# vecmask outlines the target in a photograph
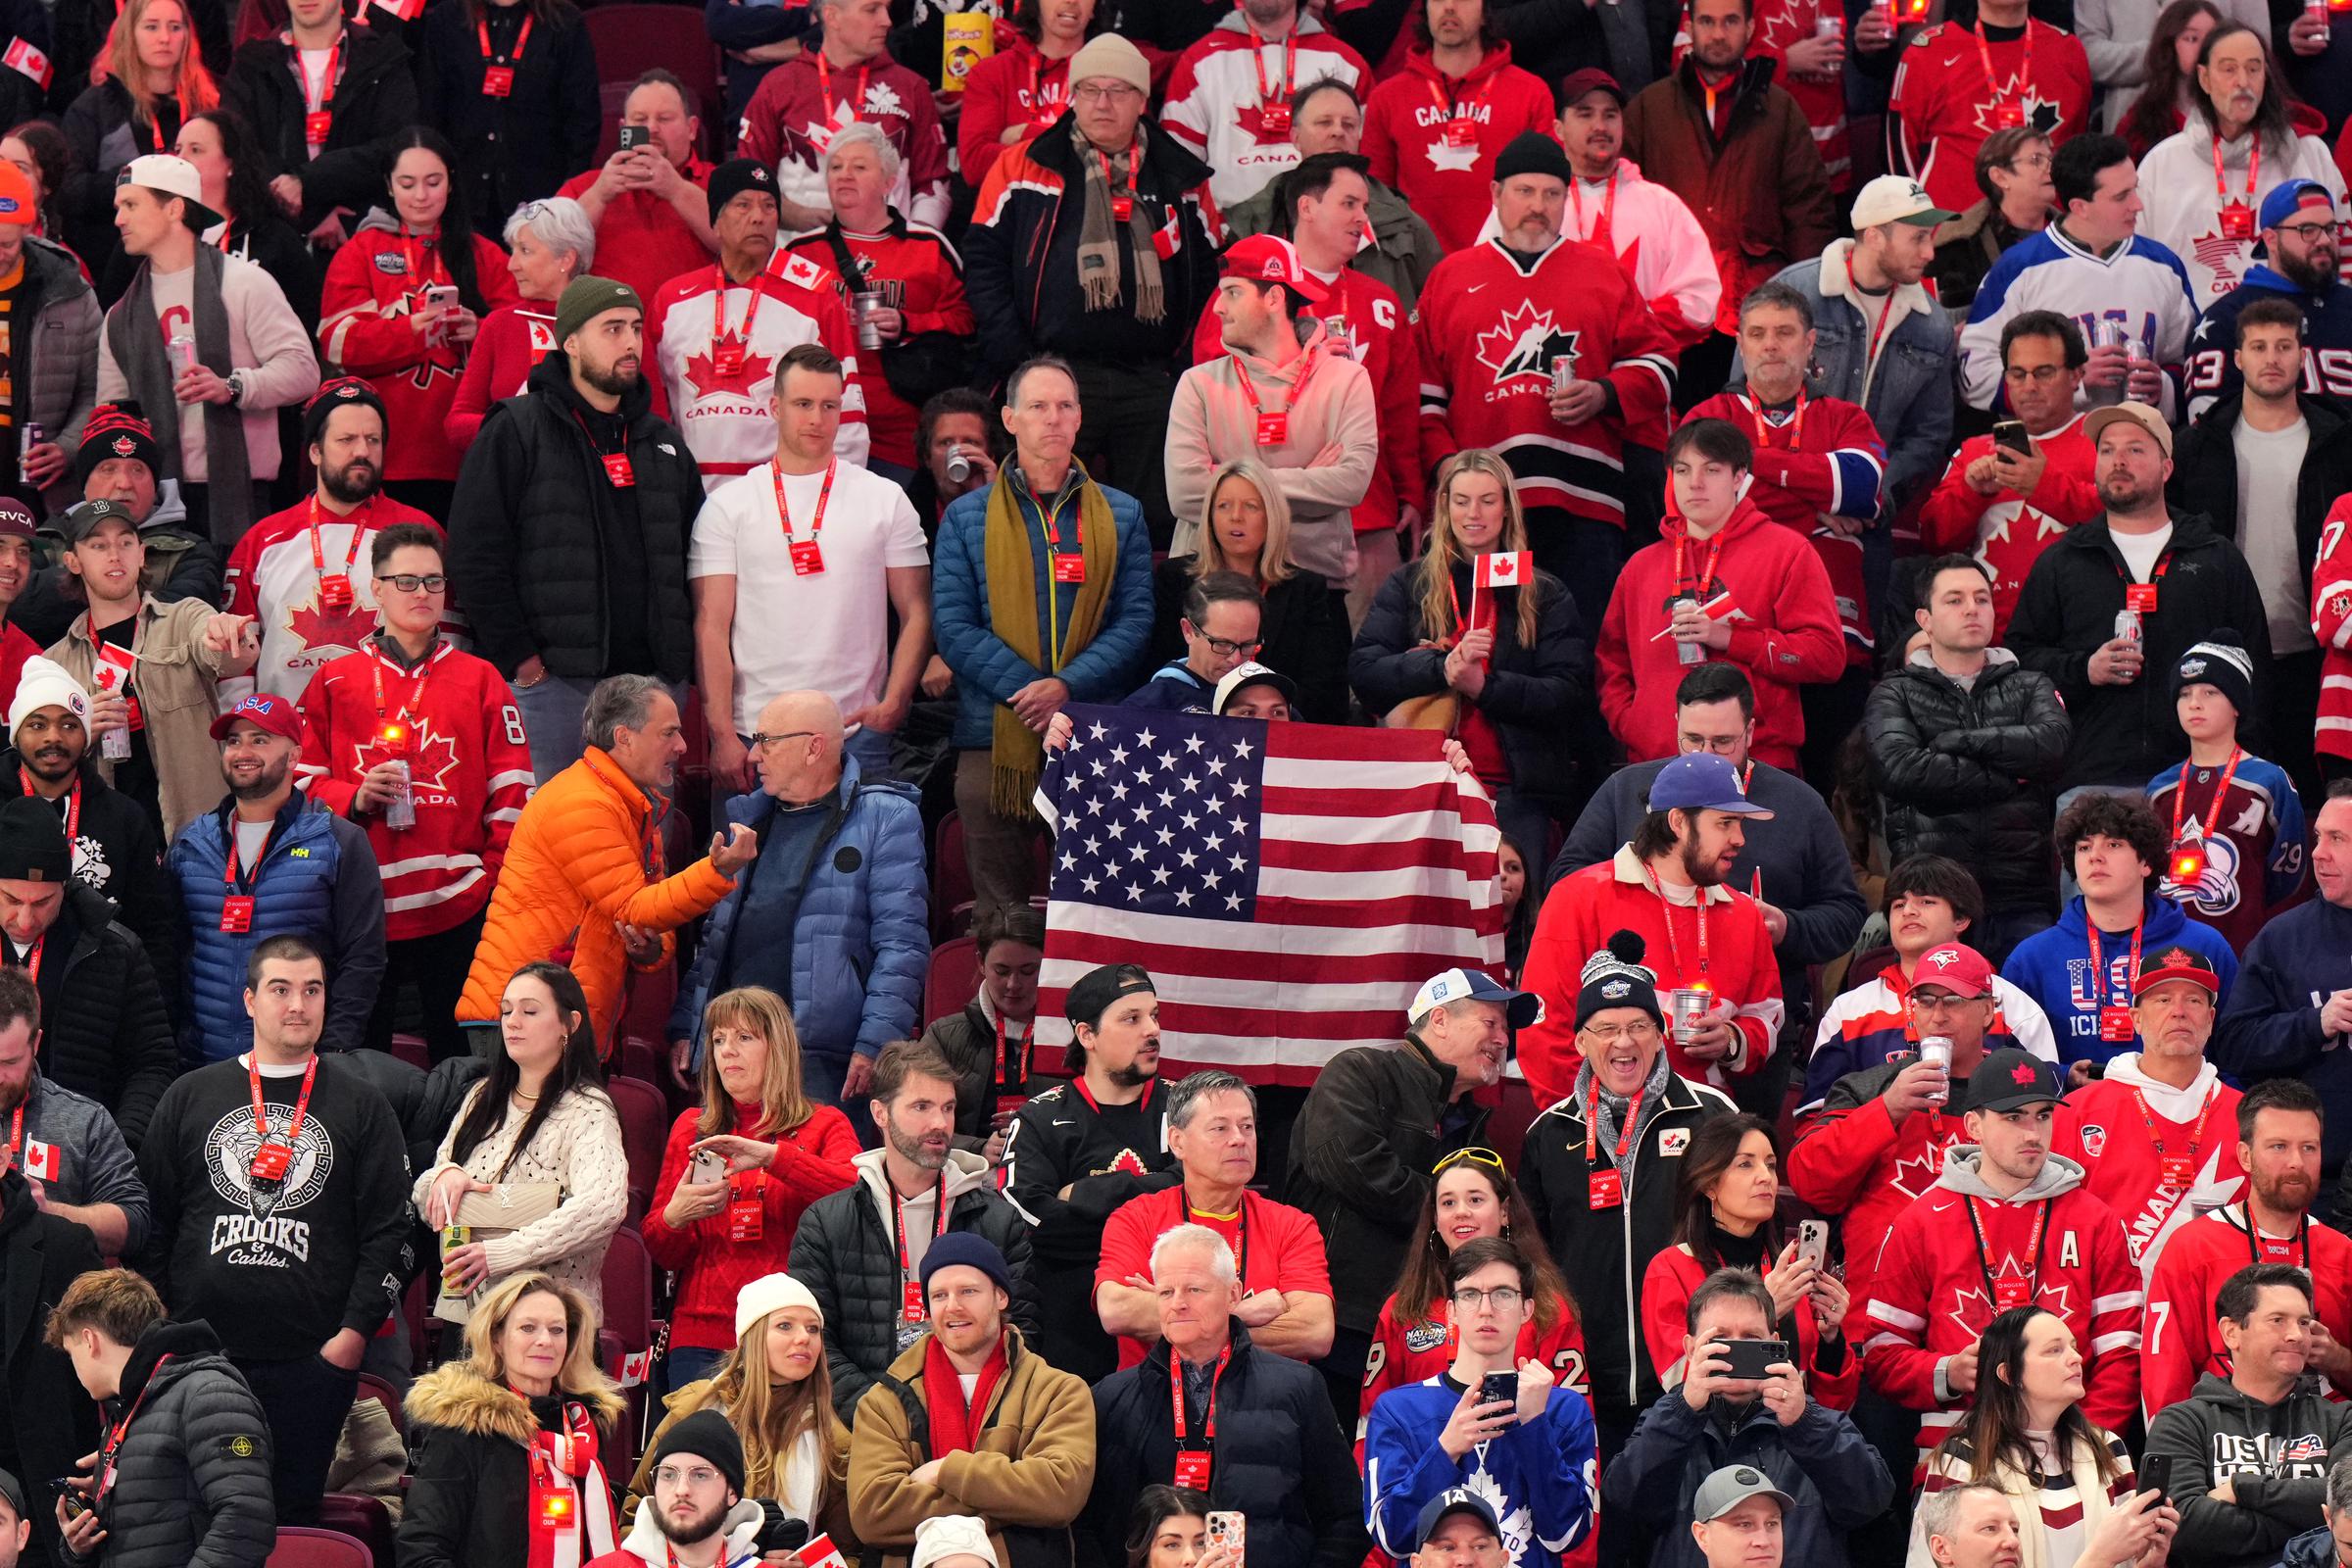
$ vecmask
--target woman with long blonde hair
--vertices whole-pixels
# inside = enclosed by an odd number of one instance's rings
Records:
[[[1577,763],[1568,742],[1571,718],[1592,702],[1591,638],[1563,582],[1532,565],[1526,522],[1510,470],[1497,453],[1474,448],[1454,454],[1440,466],[1424,556],[1397,568],[1383,584],[1358,635],[1348,662],[1349,679],[1366,707],[1395,722],[1445,729],[1459,740],[1481,781],[1494,793],[1503,828],[1523,843],[1545,844],[1551,819],[1566,812]]]
[[[113,195],[119,172],[137,156],[173,153],[180,128],[188,118],[219,106],[218,86],[201,59],[188,0],[127,0],[91,67],[90,84],[66,110],[61,126],[74,158],[63,200],[70,240],[95,270],[119,242],[113,227]]]
[[[672,1392],[705,1376],[738,1345],[734,1325],[738,1295],[751,1281],[786,1268],[801,1213],[814,1200],[852,1185],[859,1143],[846,1115],[836,1107],[812,1104],[805,1094],[800,1044],[790,1010],[780,996],[764,988],[744,986],[714,997],[705,1009],[700,1107],[682,1112],[673,1124],[642,1235],[656,1262],[680,1276],[663,1387]]]
[[[773,1501],[817,1532],[826,1531],[854,1561],[858,1549],[851,1533],[847,1489],[849,1429],[834,1412],[822,1311],[808,1288],[780,1271],[746,1283],[733,1304],[737,1339],[707,1379],[685,1385],[667,1397],[664,1415],[630,1485],[623,1512],[632,1511],[651,1494],[651,1455],[670,1426],[703,1409],[716,1409],[736,1431],[745,1449],[745,1495]]]
[[[1347,667],[1348,633],[1345,594],[1314,573],[1300,571],[1291,555],[1292,518],[1288,503],[1270,474],[1254,458],[1221,464],[1212,473],[1203,506],[1197,554],[1164,562],[1155,570],[1155,614],[1152,654],[1153,664],[1182,661],[1187,653],[1181,630],[1184,601],[1195,583],[1216,572],[1233,572],[1255,584],[1263,598],[1256,661],[1298,682],[1303,718],[1331,724],[1348,718]]]

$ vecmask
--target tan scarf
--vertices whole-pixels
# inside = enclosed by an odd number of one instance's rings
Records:
[[[1127,190],[1144,158],[1145,133],[1139,124],[1132,149],[1116,155],[1102,154],[1073,121],[1071,132],[1083,174],[1085,200],[1077,262],[1087,311],[1098,312],[1118,308],[1121,296],[1121,271],[1112,206],[1112,181]],[[1136,297],[1133,315],[1146,323],[1157,323],[1165,317],[1165,297],[1160,274],[1160,260],[1141,199],[1131,202],[1128,228],[1136,273]]]
[[[1102,490],[1073,463],[1079,481],[1080,539],[1086,572],[1057,648],[1046,648],[1039,621],[1038,585],[1042,577],[1048,593],[1058,592],[1048,571],[1041,572],[1036,557],[1043,539],[1030,526],[1013,492],[1013,463],[1001,468],[990,492],[984,531],[984,558],[991,630],[1014,653],[1048,674],[1059,671],[1068,657],[1088,647],[1100,628],[1117,566],[1118,549],[1116,526]],[[1044,763],[1042,736],[1028,727],[1009,706],[1000,703],[993,713],[991,807],[1000,816],[1024,817],[1034,815],[1033,798]],[[1046,501],[1038,501],[1041,517],[1049,513]]]

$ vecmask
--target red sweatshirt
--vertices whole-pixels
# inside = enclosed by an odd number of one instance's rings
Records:
[[[2108,1061],[2102,1078],[2069,1094],[2054,1125],[2051,1151],[2083,1166],[2086,1189],[2107,1204],[2123,1224],[2133,1260],[2148,1272],[2171,1235],[2198,1213],[2242,1197],[2246,1173],[2238,1159],[2237,1107],[2242,1093],[2221,1082],[2217,1070],[2208,1062],[2185,1092],[2145,1076],[2138,1053],[2127,1053]],[[2186,1162],[2168,1171],[2167,1160]]]
[[[450,445],[462,451],[471,445],[492,404],[523,393],[529,373],[546,354],[559,346],[555,336],[552,303],[525,300],[503,306],[483,319],[443,427]]]
[[[2023,498],[2005,489],[1987,498],[1969,485],[1964,477],[1970,465],[1992,452],[1993,440],[1989,432],[1965,441],[1922,508],[1917,522],[1924,553],[1970,552],[1988,566],[1994,577],[1995,642],[2001,641],[2028,574],[2042,551],[2070,528],[2102,514],[2093,477],[2095,452],[2083,434],[2079,413],[2058,430],[2032,439],[2048,463],[2033,493]]]
[[[346,373],[366,377],[385,405],[388,435],[384,477],[388,480],[454,480],[465,450],[450,440],[445,425],[468,353],[467,346],[446,341],[428,345],[409,318],[424,304],[424,289],[451,281],[432,242],[410,237],[398,228],[364,225],[335,255],[327,268],[321,294],[320,358]],[[473,263],[479,290],[491,311],[519,299],[503,251],[485,236],[472,235]]]
[[[1493,210],[1493,172],[1498,153],[1520,132],[1552,133],[1554,122],[1552,91],[1538,75],[1512,65],[1510,44],[1498,41],[1461,79],[1444,77],[1426,46],[1408,50],[1400,73],[1378,83],[1363,106],[1362,153],[1371,163],[1373,176],[1399,192],[1430,225],[1446,253],[1473,245]]]
[[[1582,1059],[1575,1044],[1574,1011],[1582,966],[1618,930],[1631,930],[1645,943],[1644,964],[1655,974],[1660,1012],[1667,1012],[1672,989],[1704,980],[1720,1001],[1735,1004],[1735,1054],[1720,1062],[1695,1061],[1670,1040],[1667,1048],[1676,1075],[1721,1087],[1733,1076],[1755,1074],[1770,1055],[1785,1014],[1778,962],[1760,908],[1753,900],[1720,884],[1705,891],[1703,957],[1699,908],[1689,903],[1670,904],[1652,889],[1630,847],[1555,885],[1544,899],[1520,984],[1544,999],[1545,1018],[1519,1034],[1519,1059],[1540,1107],[1549,1105],[1568,1093]]]
[[[1067,108],[1067,58],[1048,60],[1028,37],[1001,24],[999,52],[975,66],[966,78],[958,120],[957,140],[958,164],[963,179],[976,188],[984,179],[998,157],[1011,143],[1003,140],[1003,131],[1014,125],[1022,127],[1024,139],[1052,125]]]
[[[775,1141],[775,1157],[769,1168],[736,1179],[759,1190],[762,1214],[759,1241],[731,1242],[726,1211],[695,1221],[682,1232],[662,1218],[698,1139],[699,1107],[681,1112],[670,1131],[656,1190],[641,1229],[649,1251],[661,1267],[680,1273],[678,1298],[672,1320],[671,1346],[722,1350],[735,1347],[734,1307],[741,1287],[766,1274],[786,1270],[801,1213],[816,1200],[849,1187],[857,1180],[852,1161],[860,1147],[847,1117],[833,1106],[814,1106],[808,1119]],[[756,1127],[763,1111],[758,1103],[735,1104],[737,1129]]]
[[[1843,638],[1829,576],[1807,540],[1772,522],[1752,499],[1743,499],[1712,540],[1688,542],[1680,517],[1668,516],[1661,541],[1637,551],[1618,576],[1596,647],[1603,715],[1634,762],[1676,755],[1674,693],[1685,670],[1674,639],[1661,635],[1671,618],[1666,606],[1679,590],[1689,593],[1702,574],[1712,575],[1706,591],[1695,595],[1732,627],[1729,648],[1707,656],[1741,665],[1756,690],[1754,757],[1782,769],[1794,770],[1805,730],[1796,685],[1837,680],[1847,665]],[[1675,582],[1678,544],[1684,549],[1683,582]]]
[[[1639,1293],[1644,1344],[1662,1382],[1671,1388],[1684,1381],[1684,1350],[1690,1299],[1708,1273],[1687,1247],[1677,1244],[1651,1256]],[[1823,1345],[1815,1312],[1808,1301],[1793,1309],[1797,1332],[1797,1366],[1805,1376],[1806,1393],[1829,1409],[1850,1410],[1860,1388],[1861,1360],[1853,1347],[1840,1339],[1835,1349],[1838,1364],[1828,1371],[1823,1368]],[[1768,1277],[1776,1259],[1767,1253],[1762,1272]]]
[[[1977,1172],[1978,1151],[1965,1146],[1952,1152],[1935,1188],[1904,1210],[1888,1233],[1867,1299],[1855,1298],[1847,1332],[1862,1343],[1870,1387],[1902,1407],[1922,1412],[1921,1450],[1932,1449],[1957,1420],[1968,1400],[1949,1390],[1941,1363],[1974,1346],[1997,1311],[1996,1298],[2011,1289],[2066,1321],[2085,1361],[2083,1413],[2096,1427],[2122,1430],[2137,1409],[2143,1285],[2114,1212],[2082,1188],[2081,1167],[2053,1157],[2017,1200],[1995,1199]]]
[[[1823,1110],[1802,1127],[1788,1158],[1788,1178],[1796,1195],[1820,1213],[1842,1216],[1840,1229],[1848,1291],[1855,1301],[1866,1300],[1887,1232],[1896,1220],[1940,1175],[1946,1151],[1964,1141],[1960,1116],[1928,1109],[1908,1114],[1898,1125],[1887,1110],[1882,1091],[1855,1104],[1852,1098],[1864,1078],[1890,1082],[1893,1075],[1873,1069],[1841,1078],[1825,1102]]]
[[[2238,1270],[2256,1262],[2291,1264],[2303,1268],[2315,1281],[2317,1316],[2338,1343],[2352,1343],[2352,1237],[2307,1217],[2300,1236],[2284,1240],[2251,1236],[2243,1204],[2230,1204],[2180,1227],[2164,1245],[2148,1288],[2141,1360],[2142,1403],[2148,1414],[2188,1397],[2198,1378],[2207,1373],[2228,1377],[2230,1360],[2220,1343],[2213,1306],[2223,1284]]]

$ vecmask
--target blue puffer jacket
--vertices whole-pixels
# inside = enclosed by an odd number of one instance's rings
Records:
[[[993,710],[1028,684],[1052,672],[1068,685],[1072,702],[1116,704],[1140,683],[1154,611],[1152,546],[1141,505],[1122,491],[1101,487],[1116,525],[1117,557],[1112,586],[1097,636],[1055,671],[1043,670],[1014,653],[991,628],[984,566],[984,533],[993,486],[956,499],[942,517],[934,555],[934,628],[939,652],[956,676],[957,712],[953,739],[957,748],[985,748],[991,745]],[[1080,589],[1078,584],[1049,584],[1048,553],[1033,550],[1041,642],[1050,624],[1067,624]],[[996,483],[1009,486],[1027,525],[1042,529],[1042,510],[1014,462],[1006,462]],[[1065,543],[1078,529],[1077,482],[1091,482],[1073,462],[1062,494],[1054,499]]]
[[[702,1015],[733,943],[746,931],[755,943],[774,927],[797,880],[801,895],[792,925],[791,1006],[804,1053],[843,1059],[853,1053],[873,1057],[887,1043],[915,1035],[929,956],[926,863],[917,793],[894,782],[860,783],[858,760],[845,755],[843,776],[829,815],[804,867],[756,864],[737,878],[735,889],[711,913],[697,960],[670,1017],[669,1039],[693,1038],[700,1066]],[[760,832],[765,856],[775,798],[757,790],[727,802],[726,818]]]
[[[239,866],[254,900],[250,929],[237,935],[220,930],[233,800],[187,823],[170,848],[166,868],[178,889],[188,949],[182,968],[182,1054],[192,1062],[221,1060],[250,1049],[252,1024],[242,1002],[249,956],[258,944],[281,933],[307,936],[325,955],[330,992],[320,1050],[359,1050],[384,972],[384,902],[378,866],[364,830],[297,793],[281,807],[258,869]]]

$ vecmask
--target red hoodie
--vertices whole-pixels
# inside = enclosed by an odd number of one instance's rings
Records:
[[[1685,592],[1721,540],[1710,592],[1698,595],[1732,629],[1729,648],[1707,656],[1742,666],[1754,686],[1756,700],[1754,757],[1776,767],[1794,770],[1805,729],[1796,685],[1836,680],[1846,668],[1842,634],[1829,576],[1808,541],[1792,529],[1775,524],[1752,501],[1742,498],[1715,540],[1688,544],[1680,516],[1667,517],[1661,541],[1635,552],[1616,581],[1597,645],[1603,715],[1634,762],[1676,755],[1674,694],[1685,671],[1675,640],[1660,635],[1671,619],[1666,607],[1675,594],[1677,545],[1685,545]]]
[[[1020,126],[1023,140],[1053,124],[1067,108],[1067,58],[1048,60],[1033,41],[1008,27],[999,26],[1000,51],[977,64],[966,76],[956,133],[958,160],[963,178],[976,188],[1007,145],[1002,134],[1009,127]]]
[[[1499,152],[1523,130],[1550,135],[1554,122],[1552,92],[1538,75],[1512,65],[1509,43],[1496,43],[1459,81],[1443,76],[1426,46],[1408,51],[1401,72],[1376,85],[1364,105],[1362,149],[1376,178],[1397,190],[1430,225],[1446,252],[1459,251],[1474,243],[1493,209],[1492,174]],[[1476,128],[1448,134],[1448,124],[1459,122]]]

